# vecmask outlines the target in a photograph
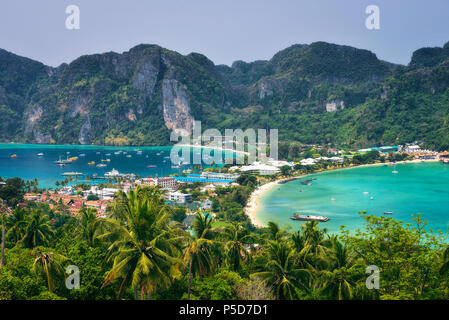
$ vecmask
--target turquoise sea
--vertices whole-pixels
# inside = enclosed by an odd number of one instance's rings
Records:
[[[327,216],[331,219],[320,226],[325,227],[332,233],[337,233],[344,224],[350,231],[363,226],[363,220],[357,213],[362,210],[375,215],[382,215],[386,211],[393,211],[392,217],[403,222],[412,222],[412,214],[422,213],[424,218],[428,223],[428,229],[438,230],[449,232],[449,166],[441,163],[410,163],[393,166],[370,166],[324,172],[312,175],[281,185],[277,185],[266,192],[260,200],[257,216],[259,221],[264,225],[269,221],[276,221],[283,226],[291,226],[294,231],[304,222],[294,221],[290,219],[294,212]],[[311,185],[304,185],[300,182],[310,178],[316,178]],[[395,175],[392,171],[399,171]]]
[[[65,179],[64,172],[80,172],[85,175],[78,178],[77,182],[84,182],[84,176],[96,174],[100,177],[106,172],[116,169],[121,173],[134,173],[144,177],[150,175],[154,177],[157,173],[159,177],[181,172],[193,166],[191,165],[183,165],[179,168],[173,168],[170,159],[165,158],[170,156],[171,147],[121,147],[99,146],[46,145],[28,144],[0,144],[0,176],[4,178],[13,177],[19,177],[26,180],[38,179],[39,186],[45,188],[55,188],[55,181],[61,181]],[[79,159],[63,167],[58,167],[55,161],[75,156]],[[192,152],[203,152],[212,156],[214,151],[195,148]],[[95,167],[100,163],[105,163],[107,167]],[[88,165],[89,161],[96,161],[94,166]],[[110,162],[102,162],[101,159],[110,159]],[[148,165],[155,165],[157,168],[148,168]],[[12,154],[17,154],[17,158],[11,158]],[[118,154],[113,153],[120,150],[124,151]],[[137,154],[137,150],[142,150],[141,154]],[[38,156],[37,153],[43,153],[43,156]],[[105,180],[94,180],[98,183]],[[180,151],[179,156],[182,156]]]

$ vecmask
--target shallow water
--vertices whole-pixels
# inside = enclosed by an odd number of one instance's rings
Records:
[[[283,226],[290,225],[294,231],[303,223],[289,219],[295,212],[321,215],[329,217],[330,221],[320,224],[331,232],[335,233],[339,231],[341,225],[345,225],[350,231],[363,226],[363,219],[358,215],[358,211],[366,211],[375,215],[382,215],[386,211],[393,211],[392,217],[398,220],[406,222],[412,222],[412,214],[422,213],[424,218],[428,223],[428,228],[447,232],[449,225],[449,165],[438,163],[414,163],[396,165],[397,175],[391,172],[396,169],[392,166],[375,166],[355,168],[325,172],[311,175],[305,178],[274,187],[265,193],[261,199],[257,217],[260,222],[265,224],[269,221],[276,221]],[[299,182],[313,177],[318,179],[310,185],[303,185]]]

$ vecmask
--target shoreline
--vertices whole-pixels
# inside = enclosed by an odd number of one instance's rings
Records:
[[[278,183],[287,178],[281,178],[274,181],[270,182],[258,187],[255,191],[252,192],[244,209],[245,214],[249,217],[253,225],[262,229],[265,226],[257,219],[257,214],[260,208],[260,201],[264,194],[278,184]],[[394,164],[390,163],[378,163],[366,164],[354,166],[343,168],[336,168],[324,170],[306,174],[289,177],[290,178],[302,178],[314,174],[322,173],[340,170],[344,170],[358,168],[375,166],[384,165],[389,165],[393,166],[396,164],[426,163],[431,162],[439,162],[439,160],[406,160],[402,161],[399,161]]]

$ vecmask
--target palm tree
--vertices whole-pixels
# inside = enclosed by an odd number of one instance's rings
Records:
[[[241,264],[243,260],[249,260],[251,256],[248,251],[243,244],[248,244],[253,239],[250,234],[248,229],[237,223],[233,223],[231,226],[227,227],[224,231],[223,237],[225,240],[225,247],[227,262],[231,267],[234,271],[238,272],[240,270]]]
[[[195,217],[192,223],[192,228],[198,238],[212,239],[213,235],[211,230],[212,228],[212,218],[208,213],[204,215],[200,213],[195,216]]]
[[[10,239],[13,238],[16,243],[17,243],[23,238],[25,229],[27,225],[27,217],[26,212],[23,208],[19,207],[12,212],[13,213],[9,216],[8,223],[8,231],[6,236]]]
[[[306,262],[310,264],[314,269],[318,269],[319,266],[323,266],[325,264],[327,255],[329,248],[325,246],[324,238],[327,231],[326,229],[318,229],[318,221],[310,221],[302,225],[302,234],[304,238],[304,246],[300,253],[304,258]]]
[[[361,265],[358,263],[357,256],[353,253],[349,252],[348,248],[339,241],[337,236],[332,236],[325,242],[331,249],[328,253],[329,258],[328,262],[329,270],[324,270],[320,271],[320,276],[322,292],[328,294],[333,299],[343,300],[344,299],[351,299],[353,296],[353,287],[354,285],[351,280],[351,275],[356,268]]]
[[[201,277],[212,272],[215,266],[213,251],[213,247],[214,243],[210,240],[211,236],[212,220],[210,216],[199,213],[195,216],[193,223],[193,227],[196,237],[189,237],[189,244],[184,251],[184,262],[189,265],[188,286],[188,298],[190,301],[191,289],[191,281],[192,275],[197,275]]]
[[[184,250],[184,262],[189,265],[188,282],[188,298],[190,301],[191,291],[191,283],[192,275],[197,275],[201,277],[212,272],[214,268],[214,262],[213,255],[211,251],[211,248],[213,245],[212,241],[207,239],[201,238],[194,238]]]
[[[179,252],[178,237],[174,236],[176,231],[169,227],[170,213],[167,207],[157,199],[140,196],[141,192],[139,187],[134,191],[130,191],[127,195],[122,192],[120,193],[114,210],[122,210],[122,212],[114,212],[115,216],[121,219],[115,219],[113,230],[105,232],[99,239],[113,239],[112,243],[109,248],[110,254],[109,260],[113,261],[113,265],[106,278],[103,287],[117,279],[122,280],[118,294],[119,297],[126,283],[130,283],[134,290],[134,295],[137,300],[139,289],[141,299],[153,293],[157,288],[169,285],[174,277],[179,276],[178,265],[181,261],[177,257]]]
[[[98,218],[96,214],[96,210],[92,208],[84,208],[79,212],[81,216],[78,220],[77,218],[78,223],[78,227],[79,235],[82,239],[86,241],[89,246],[93,247],[95,243],[96,239],[99,234],[101,228],[108,220]]]
[[[286,234],[286,230],[279,227],[278,223],[270,221],[269,221],[267,225],[269,239],[275,241],[279,240],[285,236]]]
[[[298,286],[302,285],[302,281],[308,279],[310,276],[310,272],[306,269],[297,268],[294,262],[294,250],[291,249],[285,241],[269,241],[268,246],[268,256],[267,271],[254,273],[252,276],[259,277],[273,287],[278,298],[281,299],[294,299],[298,297],[297,292]]]
[[[44,253],[39,250],[37,256],[34,261],[33,265],[33,269],[34,273],[38,276],[44,275],[47,280],[47,284],[49,292],[53,292],[56,282],[64,278],[65,273],[62,264],[69,260],[64,256],[59,254],[53,253]]]
[[[42,215],[40,211],[34,209],[24,231],[24,235],[21,241],[26,248],[32,248],[40,245],[44,245],[48,244],[50,240],[54,233],[47,215]]]

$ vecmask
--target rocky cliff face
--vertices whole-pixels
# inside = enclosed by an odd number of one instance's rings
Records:
[[[188,96],[185,87],[176,80],[164,79],[162,85],[163,107],[163,112],[165,124],[169,130],[173,130],[182,135],[190,135],[192,132],[194,119],[191,115]]]

